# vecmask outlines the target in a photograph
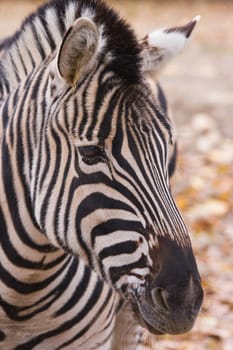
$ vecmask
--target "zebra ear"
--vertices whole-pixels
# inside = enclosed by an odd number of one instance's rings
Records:
[[[72,26],[68,29],[63,39],[57,54],[57,67],[58,75],[63,79],[70,85],[75,85],[81,76],[87,72],[91,67],[94,62],[94,60],[97,50],[99,37],[98,32],[96,25],[92,21],[87,18],[82,17],[76,20]]]
[[[182,50],[191,34],[196,24],[199,20],[201,16],[196,16],[192,21],[185,25],[180,27],[173,27],[173,28],[157,30],[151,33],[141,40],[140,44],[142,49],[141,53],[142,57],[142,70],[145,72],[157,73],[163,66],[165,64],[177,54]]]

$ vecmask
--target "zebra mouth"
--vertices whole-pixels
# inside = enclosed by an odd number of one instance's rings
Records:
[[[161,331],[151,326],[145,319],[141,319],[141,321],[139,321],[140,325],[145,328],[151,333],[155,335],[164,335],[167,333],[162,331]]]
[[[139,308],[137,304],[134,303],[133,306],[133,310],[135,315],[137,319],[139,324],[144,328],[145,328],[151,333],[155,335],[163,335],[167,333],[167,332],[164,331],[155,327],[154,325],[152,326],[146,319],[146,315],[142,315],[142,313]]]
[[[183,310],[176,314],[174,319],[174,315],[168,311],[161,312],[156,306],[152,304],[150,298],[146,297],[146,289],[141,287],[131,292],[131,299],[130,301],[135,315],[140,325],[145,328],[151,333],[156,335],[173,334],[182,334],[188,332],[192,327],[196,316],[196,312],[194,313],[190,311],[187,318],[187,312],[184,314]]]
[[[144,328],[145,328],[151,333],[155,335],[163,335],[167,333],[165,330],[159,327],[159,323],[161,323],[159,320],[159,316],[154,309],[150,303],[147,303],[145,297],[145,291],[146,289],[140,286],[140,287],[131,290],[129,294],[130,296],[130,302],[134,313],[140,325]]]

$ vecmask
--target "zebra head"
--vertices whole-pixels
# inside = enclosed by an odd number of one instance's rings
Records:
[[[79,256],[131,304],[141,324],[155,334],[169,333],[173,334],[186,332],[191,328],[202,303],[203,294],[199,275],[192,249],[188,231],[173,199],[169,183],[169,169],[173,168],[175,149],[172,124],[164,104],[165,99],[158,85],[151,86],[147,78],[149,74],[157,72],[161,65],[181,49],[196,23],[196,18],[186,26],[153,32],[138,43],[129,27],[110,12],[104,21],[95,14],[77,19],[65,34],[54,60],[49,67],[50,74],[47,86],[47,120],[44,126],[40,149],[46,153],[45,164],[40,159],[40,166],[36,166],[38,186],[35,199],[37,221],[53,243],[71,253]],[[47,161],[51,162],[51,168],[47,165]]]

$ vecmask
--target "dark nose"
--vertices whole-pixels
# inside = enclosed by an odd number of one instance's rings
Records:
[[[198,312],[202,302],[203,297],[203,293],[201,285],[199,280],[195,281],[190,277],[189,281],[182,282],[180,281],[176,284],[168,285],[164,287],[156,285],[155,281],[151,290],[151,296],[152,302],[154,306],[159,307],[161,311],[174,312],[181,309],[190,308],[190,311]]]
[[[150,292],[151,296],[152,307],[162,316],[165,321],[167,325],[167,332],[171,334],[179,334],[188,332],[192,328],[197,315],[200,309],[202,303],[203,297],[203,292],[199,281],[193,281],[193,278],[191,277],[188,282],[184,282],[179,284],[168,285],[167,287],[155,286],[155,282],[153,287]]]
[[[159,253],[159,259],[160,269],[155,275],[151,282],[148,294],[152,308],[161,314],[167,322],[170,333],[174,334],[183,333],[190,330],[200,309],[203,299],[203,292],[200,278],[191,246],[187,247],[182,247],[177,245],[176,242],[163,239],[160,238]]]

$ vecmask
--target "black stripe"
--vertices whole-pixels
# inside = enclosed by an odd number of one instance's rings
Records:
[[[88,289],[88,286],[90,289],[90,284],[89,286],[91,275],[91,270],[90,268],[86,266],[84,269],[84,272],[82,278],[67,302],[54,314],[54,317],[57,317],[65,313],[75,307],[84,294]],[[75,277],[75,275],[72,276]]]
[[[68,264],[67,260],[60,269],[59,269],[52,275],[42,281],[40,281],[32,283],[28,283],[20,281],[10,274],[10,272],[6,270],[6,269],[0,262],[0,272],[1,278],[4,284],[13,290],[23,295],[27,295],[31,293],[37,292],[47,288],[56,278],[60,276]],[[8,304],[8,305],[2,300],[1,299],[0,304],[5,310],[6,311],[8,307],[8,316],[13,319],[17,319],[17,307]]]
[[[62,150],[61,139],[59,135],[57,133],[54,128],[50,128],[51,134],[50,134],[53,139],[53,141],[55,144],[55,149],[54,151],[56,155],[55,160],[55,162],[52,175],[51,174],[49,185],[45,196],[43,199],[43,205],[41,205],[40,220],[40,224],[43,229],[45,229],[46,215],[48,211],[49,200],[57,178],[59,174],[59,170],[61,166],[61,160]],[[40,158],[41,156],[44,161],[43,157],[43,153],[41,153]],[[37,173],[39,176],[40,169],[38,169],[38,173]],[[59,237],[56,238],[59,239]]]
[[[77,334],[74,337],[57,348],[57,350],[61,350],[62,348],[66,348],[66,347],[74,342],[78,339],[82,337],[93,325],[98,318],[100,318],[100,317],[106,306],[106,304],[107,306],[112,295],[112,290],[110,289],[106,298],[99,309],[98,312],[96,312],[95,316],[94,314],[91,320],[86,327],[85,327]],[[99,295],[100,297],[100,292]],[[98,300],[97,298],[96,300]]]
[[[120,278],[123,275],[132,275],[132,272],[131,272],[134,268],[141,269],[139,268],[144,268],[148,266],[148,260],[147,258],[143,253],[140,258],[134,262],[130,264],[118,266],[119,267],[110,267],[109,271],[111,282],[112,280],[113,285],[116,285],[116,283]]]
[[[77,237],[80,247],[84,250],[89,261],[89,264],[92,265],[92,259],[93,261],[92,253],[89,248],[85,242],[85,237],[83,237],[83,233],[81,227],[82,219],[87,216],[94,211],[101,208],[105,209],[124,210],[129,212],[134,213],[131,207],[120,201],[107,196],[106,194],[96,192],[86,196],[84,200],[82,201],[77,209],[76,216],[76,223]]]
[[[45,340],[56,336],[70,329],[75,325],[79,323],[83,319],[84,319],[87,314],[87,313],[91,311],[98,300],[102,292],[103,286],[103,282],[99,280],[98,280],[94,289],[89,299],[82,309],[78,312],[76,316],[69,320],[65,322],[61,325],[55,329],[47,332],[42,333],[30,340],[30,341],[17,346],[14,350],[30,350],[34,348],[32,347],[35,347]],[[76,336],[77,339],[81,337],[86,331],[85,327],[83,330],[79,332]],[[90,324],[88,328],[91,326]]]
[[[2,110],[2,114],[3,128],[5,129],[9,119],[9,113],[8,109],[9,97],[5,100],[4,105]]]
[[[37,29],[33,21],[30,24],[37,48],[42,60],[44,60],[47,55],[41,43],[39,36],[37,32]]]
[[[15,191],[15,186],[13,181],[14,177],[11,169],[10,152],[6,143],[3,138],[2,145],[2,160],[1,160],[4,165],[2,168],[2,173],[1,175],[3,180],[5,193],[7,200],[7,202],[11,216],[12,222],[14,226],[15,230],[18,234],[23,243],[33,249],[35,249],[41,252],[47,252],[51,249],[51,245],[39,245],[34,242],[27,231],[25,229],[19,211],[19,203],[17,195]],[[34,219],[32,215],[32,212],[30,208],[30,201],[26,193],[24,199],[27,206],[28,213],[31,214],[32,223],[34,223]]]
[[[98,239],[99,236],[103,236],[113,232],[116,231],[128,231],[137,232],[142,234],[144,231],[142,226],[139,222],[126,220],[121,220],[120,218],[118,219],[113,219],[107,220],[104,222],[98,225],[92,230],[91,235],[91,243],[93,250],[95,245],[95,244]]]
[[[45,17],[45,15],[42,15],[39,17],[42,23],[44,29],[46,33],[46,38],[49,45],[51,49],[51,51],[55,50],[56,46],[56,44],[50,31],[50,29]]]
[[[24,73],[25,77],[26,76],[28,72],[26,67],[22,56],[18,45],[18,42],[16,42],[17,52],[17,54],[20,60]]]
[[[129,254],[129,255],[133,253],[137,250],[138,246],[137,242],[129,240],[119,243],[113,244],[110,246],[103,248],[99,254],[99,257],[101,261],[110,256],[119,256],[122,254]]]
[[[166,115],[168,111],[167,101],[166,97],[159,83],[157,83],[158,93],[158,99],[160,103],[161,107],[163,110]]]
[[[4,68],[3,67],[2,63],[0,61],[0,83],[1,93],[3,96],[5,92],[8,93],[9,93],[10,89],[10,85],[8,79],[6,77],[6,73]]]
[[[169,170],[168,170],[170,178],[174,173],[176,168],[177,156],[177,143],[175,143],[172,155],[169,161]]]

